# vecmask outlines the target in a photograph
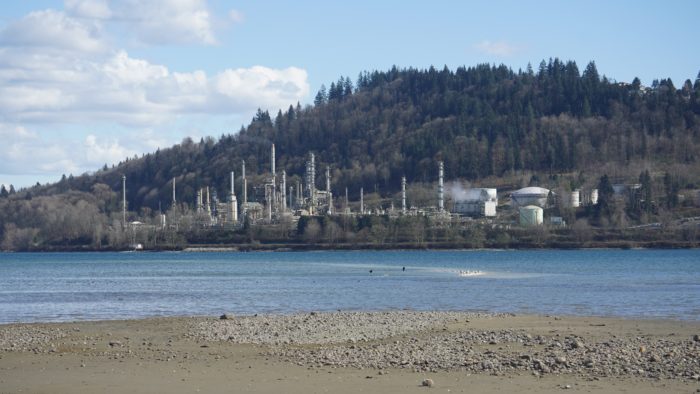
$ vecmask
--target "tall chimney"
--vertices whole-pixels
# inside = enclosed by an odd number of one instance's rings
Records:
[[[404,175],[402,178],[402,212],[405,216],[407,208],[406,207],[406,178]]]
[[[211,208],[210,199],[209,186],[207,186],[206,189],[206,209],[208,214],[211,214]]]
[[[123,201],[123,225],[125,229],[127,224],[126,221],[126,205],[127,207],[126,198],[126,177],[124,174],[122,177]]]
[[[329,193],[330,193],[331,189],[331,181],[330,172],[330,168],[328,165],[326,168],[326,192]]]
[[[360,214],[363,215],[364,215],[364,194],[362,186],[360,192],[361,192],[360,201]]]
[[[439,212],[443,212],[444,210],[444,186],[443,182],[444,172],[444,165],[442,161],[440,161],[439,164],[439,169],[438,192],[438,206]]]
[[[243,204],[247,204],[247,181],[246,177],[245,160],[243,160],[242,163],[242,171],[243,191]]]
[[[273,143],[271,147],[271,173],[274,177],[276,173],[275,158],[275,144]]]
[[[315,157],[313,153],[311,153],[310,158],[310,193],[311,201],[310,214],[314,216],[314,212],[316,204],[315,181]]]
[[[238,212],[237,201],[235,193],[235,176],[234,171],[231,171],[231,189],[229,201],[230,210],[229,215],[229,219],[232,223],[236,223],[238,220]]]
[[[287,208],[286,195],[286,172],[284,169],[282,172],[281,197],[282,209],[283,210],[281,211],[286,212]]]

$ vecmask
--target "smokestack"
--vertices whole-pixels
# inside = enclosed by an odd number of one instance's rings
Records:
[[[282,208],[282,212],[286,212],[287,208],[286,203],[286,172],[284,169],[282,172],[281,196]]]
[[[125,229],[127,224],[126,221],[126,204],[127,206],[126,199],[126,186],[125,188],[126,177],[124,174],[122,177],[123,201],[123,225]]]
[[[209,214],[211,214],[211,210],[210,199],[209,187],[207,185],[206,190],[206,209]]]
[[[315,190],[315,156],[312,152],[310,155],[310,189],[312,192],[312,199],[315,199],[315,193],[313,193]]]
[[[443,182],[444,172],[444,165],[442,161],[440,161],[439,164],[439,169],[438,192],[438,208],[440,212],[444,212],[444,186]]]
[[[360,193],[361,191],[360,202],[360,214],[363,215],[364,215],[364,197],[363,188],[361,188]]]
[[[293,205],[294,187],[292,186],[290,186],[289,189],[289,208],[292,209],[293,209],[294,206]]]
[[[243,160],[242,163],[242,170],[243,190],[243,203],[247,205],[247,181],[246,177],[245,160]]]
[[[406,178],[404,175],[402,178],[402,212],[405,216],[406,212]]]
[[[273,143],[271,147],[271,172],[274,177],[276,173],[275,158],[275,144]]]
[[[311,201],[310,214],[313,216],[316,204],[315,181],[315,156],[312,152],[310,155],[310,193]]]
[[[326,168],[326,192],[329,193],[330,193],[331,189],[331,183],[330,172],[330,168],[328,165]]]
[[[235,193],[235,176],[234,171],[231,171],[231,189],[229,203],[229,219],[232,223],[236,223],[238,220],[238,212],[237,201]]]

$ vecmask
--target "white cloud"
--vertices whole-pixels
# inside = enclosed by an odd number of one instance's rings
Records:
[[[18,124],[0,124],[0,138],[3,142],[2,147],[3,160],[0,160],[0,173],[3,177],[20,174],[37,174],[49,172],[65,171],[70,172],[76,171],[78,167],[69,154],[70,150],[57,144],[43,140],[38,133]]]
[[[112,12],[106,0],[65,0],[64,2],[65,8],[70,14],[78,17],[94,19],[107,19],[112,16]]]
[[[127,157],[132,156],[138,152],[130,150],[119,144],[119,140],[113,139],[106,141],[100,142],[97,136],[90,134],[85,139],[85,164],[91,165],[95,167],[108,163],[116,163]]]
[[[112,1],[113,21],[128,25],[128,31],[132,31],[141,42],[148,44],[204,44],[211,45],[217,42],[212,21],[212,16],[205,0],[151,0],[147,1],[135,0],[122,0],[120,1]]]
[[[0,148],[3,154],[0,164],[0,177],[14,179],[26,173],[35,179],[52,174],[71,173],[76,174],[95,169],[105,163],[114,163],[136,154],[171,145],[182,138],[182,134],[164,136],[166,126],[183,119],[199,119],[198,128],[212,117],[247,115],[259,108],[275,110],[303,100],[310,92],[306,70],[294,67],[276,69],[262,66],[226,69],[211,73],[198,70],[184,72],[129,55],[126,50],[114,48],[109,27],[117,23],[127,26],[145,42],[191,43],[210,44],[216,42],[206,1],[194,0],[140,2],[133,0],[119,2],[106,0],[65,0],[65,12],[50,10],[36,11],[0,27]],[[108,128],[117,133],[106,138],[103,128]],[[230,12],[228,17],[233,21],[242,15]],[[62,130],[61,138],[56,137],[56,129]],[[206,135],[220,132],[209,130]]]
[[[95,52],[105,50],[105,46],[102,40],[99,26],[94,24],[90,25],[69,17],[64,13],[48,9],[41,11],[32,12],[20,20],[10,24],[0,33],[0,44],[4,46],[28,48],[35,47],[54,49],[74,50],[82,52]]]
[[[490,55],[502,57],[506,57],[511,56],[521,51],[523,49],[518,46],[509,43],[505,41],[494,41],[484,40],[474,45],[474,48],[479,51]]]

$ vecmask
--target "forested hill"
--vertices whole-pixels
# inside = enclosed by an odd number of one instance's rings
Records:
[[[127,190],[130,209],[168,207],[171,201],[172,179],[176,179],[178,201],[193,202],[197,188],[208,185],[224,194],[229,187],[229,171],[234,170],[240,175],[241,160],[245,158],[249,178],[269,171],[270,143],[276,143],[278,171],[285,169],[292,177],[302,175],[309,151],[316,154],[320,179],[327,163],[332,168],[334,189],[397,191],[404,174],[410,182],[434,180],[436,172],[435,159],[445,160],[446,179],[464,178],[471,181],[488,177],[515,174],[524,170],[548,174],[584,171],[590,174],[613,168],[623,169],[637,163],[667,171],[674,168],[700,168],[700,79],[688,80],[677,86],[669,79],[658,80],[648,87],[641,86],[638,78],[625,84],[600,76],[594,63],[589,63],[581,73],[576,63],[557,60],[540,63],[538,70],[514,71],[505,66],[480,65],[455,69],[398,69],[361,73],[354,84],[350,78],[342,78],[321,89],[311,107],[290,106],[288,111],[271,114],[260,110],[249,125],[238,132],[196,142],[186,139],[181,144],[86,175],[66,178],[56,184],[30,189],[35,196],[70,191],[95,192],[95,186],[120,191],[122,173],[128,178]],[[683,171],[691,178],[693,171]]]

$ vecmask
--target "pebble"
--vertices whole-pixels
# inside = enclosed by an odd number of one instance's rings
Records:
[[[434,382],[432,379],[428,378],[422,381],[421,385],[425,387],[432,387],[434,386]]]

